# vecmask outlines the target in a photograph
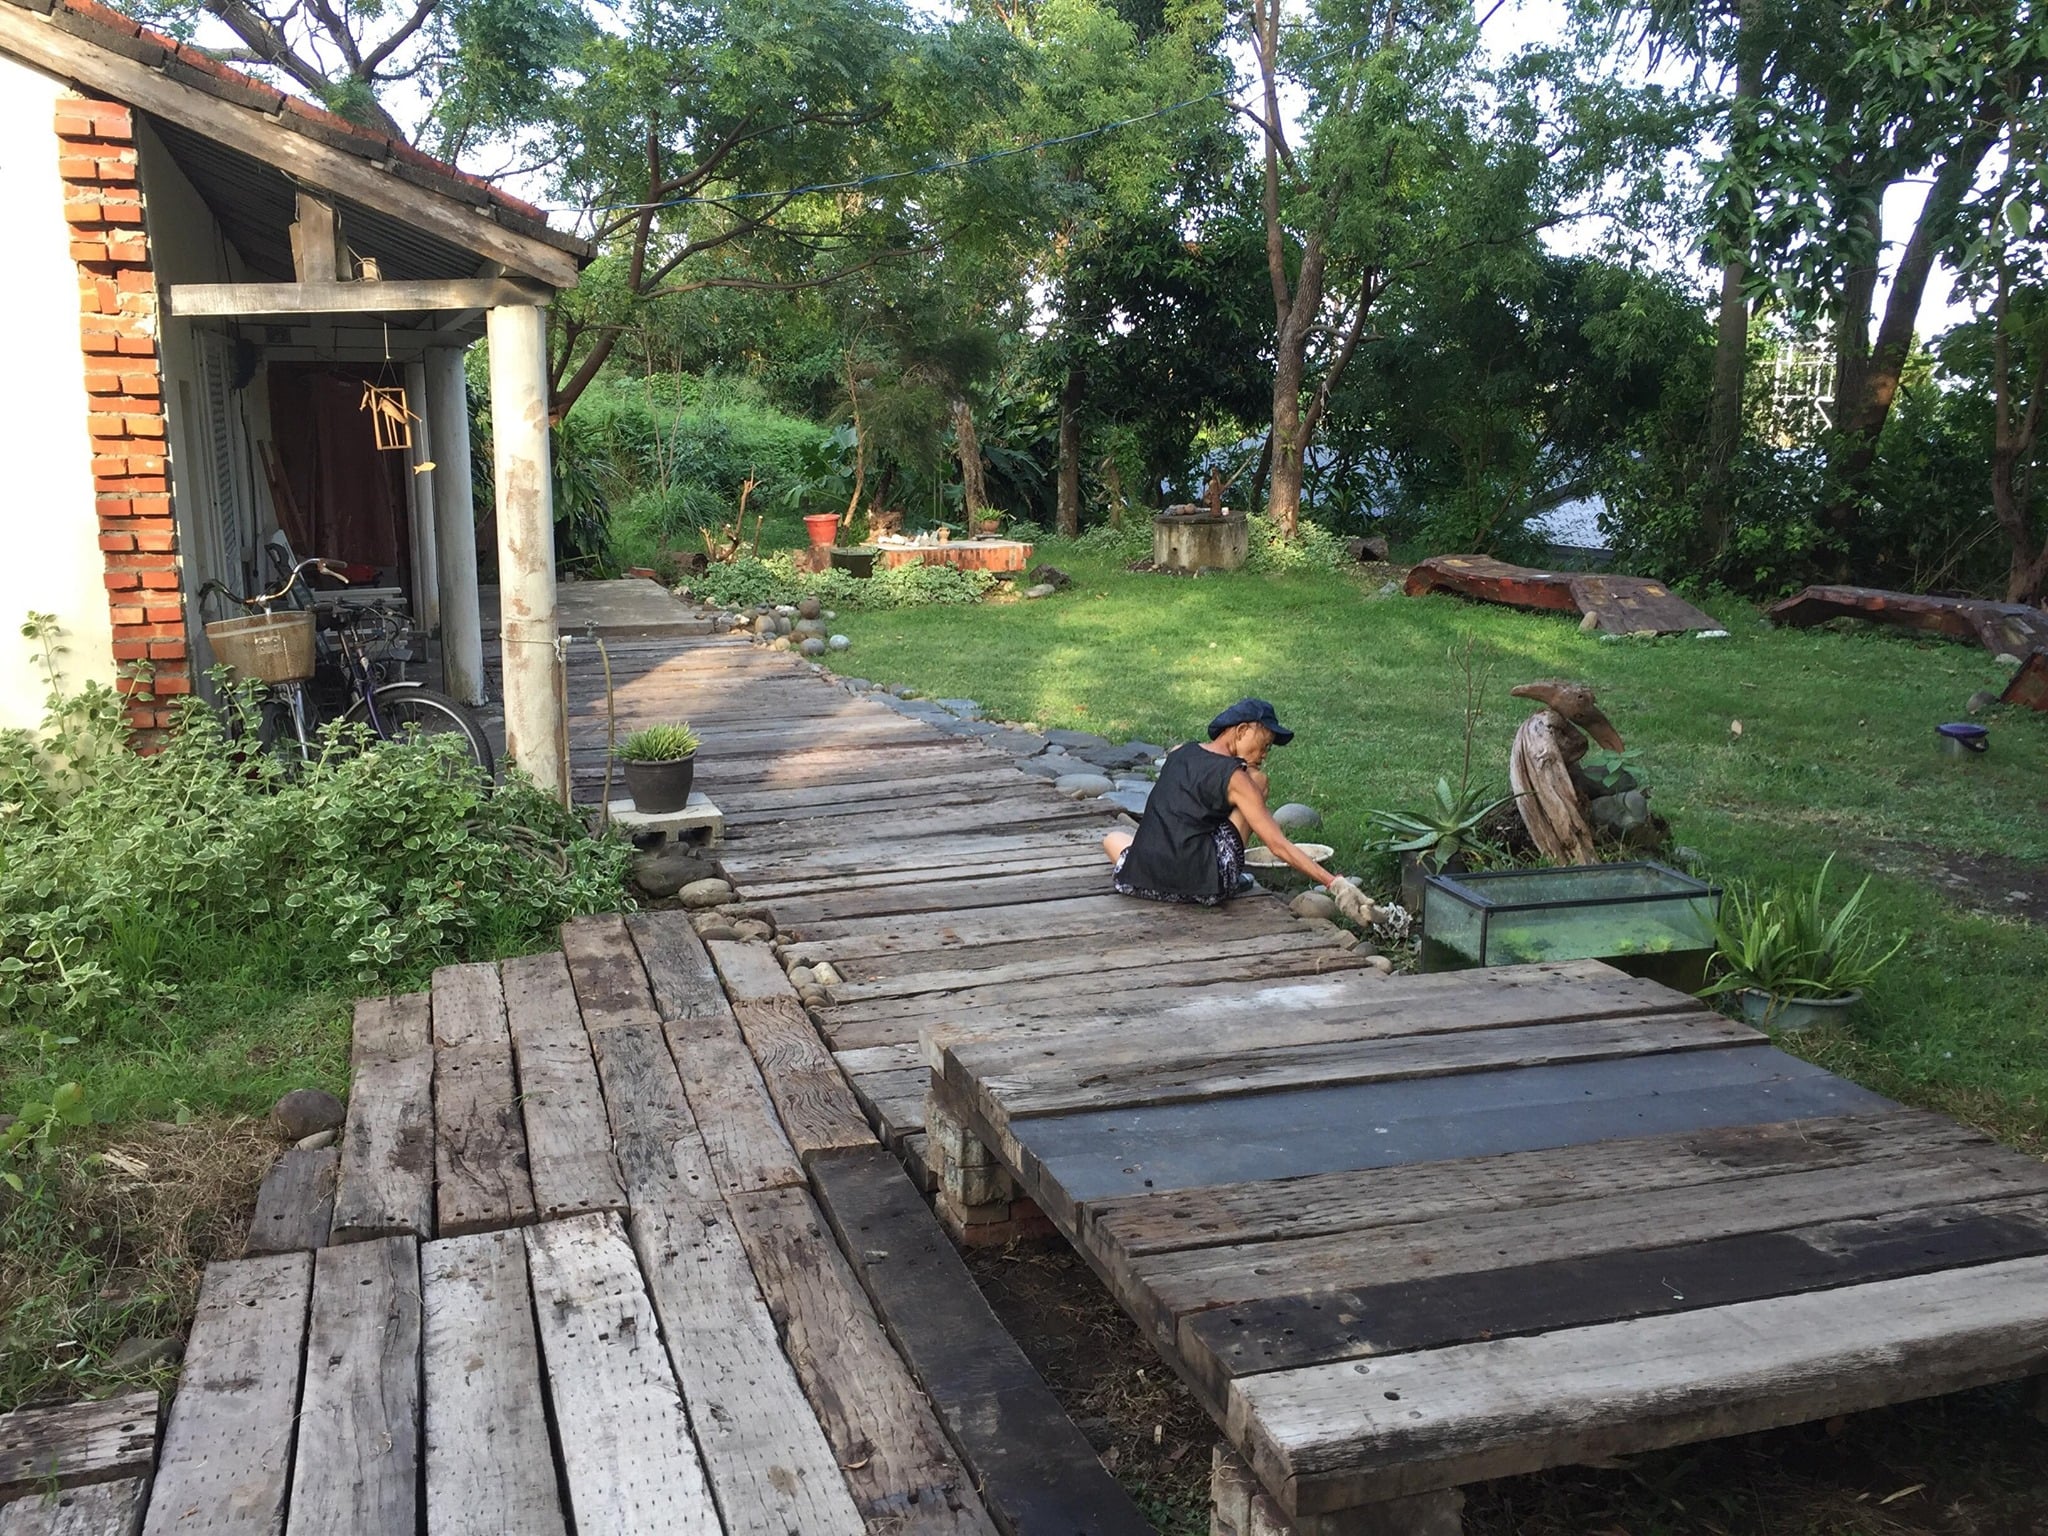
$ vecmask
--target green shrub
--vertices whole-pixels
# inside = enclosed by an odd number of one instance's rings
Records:
[[[685,723],[650,726],[630,734],[618,744],[615,754],[621,761],[651,763],[674,762],[693,756],[700,744],[699,736]]]
[[[688,578],[687,591],[696,599],[738,609],[764,603],[789,604],[811,595],[830,608],[880,610],[978,602],[996,583],[996,578],[985,572],[960,570],[947,566],[916,564],[877,570],[871,578],[857,578],[840,569],[799,573],[788,552],[762,559],[746,557],[718,563]]]
[[[567,916],[620,907],[629,848],[619,841],[591,841],[575,816],[521,780],[492,792],[454,741],[373,743],[331,732],[317,761],[291,769],[229,741],[221,717],[193,701],[159,752],[135,753],[104,714],[82,735],[75,701],[54,700],[42,740],[18,731],[0,739],[0,1014],[9,1032],[59,1026],[93,1044],[113,1034],[146,1042],[151,1024],[187,990],[242,971],[256,957],[276,987],[391,986],[433,964],[502,953],[543,940]]]
[[[1247,569],[1264,572],[1332,572],[1347,564],[1344,548],[1339,538],[1321,525],[1304,519],[1298,522],[1296,537],[1290,540],[1282,536],[1277,525],[1264,516],[1254,515],[1248,519],[1250,526],[1250,547]]]

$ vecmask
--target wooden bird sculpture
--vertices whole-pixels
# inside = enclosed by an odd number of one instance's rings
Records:
[[[1510,752],[1510,780],[1520,814],[1535,844],[1547,859],[1564,865],[1594,862],[1594,831],[1589,812],[1590,799],[1572,771],[1588,750],[1588,737],[1609,751],[1623,751],[1623,739],[1595,702],[1594,693],[1583,684],[1559,680],[1543,680],[1513,687],[1511,695],[1538,701],[1545,706],[1521,725]]]

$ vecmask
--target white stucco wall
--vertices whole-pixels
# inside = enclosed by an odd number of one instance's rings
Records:
[[[8,295],[7,365],[0,372],[0,590],[0,727],[33,726],[40,721],[47,685],[38,659],[18,633],[29,611],[55,612],[64,631],[66,685],[115,680],[110,615],[98,536],[80,327],[78,270],[70,255],[53,120],[62,85],[8,57],[0,55],[0,209],[5,211],[6,236],[0,240],[0,292]]]

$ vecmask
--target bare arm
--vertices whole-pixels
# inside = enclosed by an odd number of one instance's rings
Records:
[[[1242,813],[1249,829],[1266,847],[1285,863],[1321,886],[1328,886],[1337,878],[1289,840],[1268,809],[1263,795],[1257,788],[1248,772],[1242,769],[1232,775],[1228,787],[1229,799],[1233,809]]]

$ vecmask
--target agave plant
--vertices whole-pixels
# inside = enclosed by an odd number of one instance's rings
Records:
[[[1881,953],[1884,940],[1862,909],[1869,878],[1832,911],[1826,894],[1833,856],[1828,856],[1810,889],[1760,889],[1738,883],[1725,890],[1715,921],[1717,950],[1710,963],[1715,975],[1701,996],[1753,989],[1780,1000],[1834,998],[1863,990],[1908,941],[1903,932]]]
[[[615,754],[619,760],[629,762],[663,762],[678,761],[694,754],[700,744],[699,736],[686,723],[651,726],[633,733],[618,743]]]
[[[1369,811],[1368,820],[1384,834],[1368,845],[1373,849],[1413,855],[1432,871],[1440,871],[1462,853],[1498,858],[1500,850],[1481,836],[1479,831],[1499,809],[1514,802],[1514,795],[1495,796],[1489,787],[1468,785],[1454,791],[1447,777],[1438,777],[1432,802],[1419,809]]]

